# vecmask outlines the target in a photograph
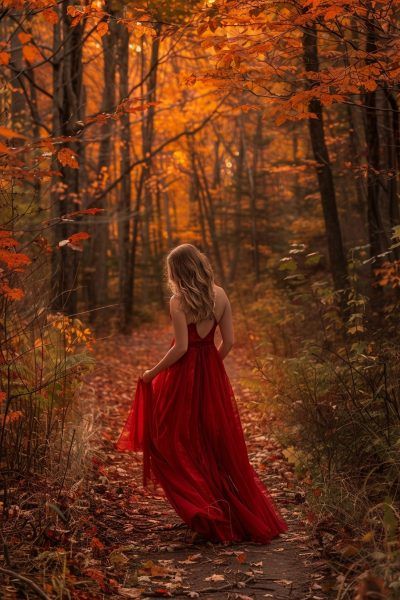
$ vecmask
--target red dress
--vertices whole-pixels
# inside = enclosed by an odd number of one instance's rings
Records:
[[[166,496],[180,517],[190,528],[211,540],[224,542],[249,540],[265,544],[288,528],[268,493],[249,462],[244,436],[232,388],[219,353],[214,343],[214,334],[218,323],[215,319],[209,334],[201,338],[194,323],[188,324],[188,350],[177,362],[161,372],[148,384],[138,379],[135,397],[130,413],[116,445],[117,450],[143,451],[144,485],[150,476],[163,487]]]

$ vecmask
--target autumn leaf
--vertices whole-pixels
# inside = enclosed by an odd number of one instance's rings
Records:
[[[3,404],[4,400],[6,399],[7,395],[4,391],[0,391],[0,405]]]
[[[9,128],[4,126],[0,126],[0,136],[9,139],[17,138],[20,139],[26,139],[28,138],[24,135]]]
[[[150,573],[152,577],[163,577],[169,574],[170,574],[170,569],[161,565],[157,564],[153,561],[151,560],[147,560],[149,561],[144,562],[140,571],[145,573],[149,572]]]
[[[42,14],[43,18],[49,23],[53,25],[57,23],[59,18],[57,12],[52,9],[48,9],[44,10]]]
[[[101,37],[102,37],[107,34],[109,30],[109,26],[108,25],[105,21],[101,21],[98,25],[97,27],[97,31]]]
[[[10,236],[10,232],[6,230],[0,230],[0,248],[14,248],[18,246],[19,244],[15,239]]]
[[[18,411],[13,411],[11,412],[5,417],[4,422],[7,424],[12,423],[22,418],[23,414],[22,411],[20,411],[16,410]]]
[[[225,579],[225,577],[221,574],[214,574],[210,576],[205,578],[205,581],[210,581],[215,582],[224,581]]]
[[[22,289],[18,288],[14,288],[10,287],[7,283],[4,283],[0,285],[0,293],[4,296],[9,300],[12,301],[16,301],[21,300],[24,296],[24,292]]]
[[[31,44],[23,46],[22,50],[24,58],[28,61],[31,62],[38,60],[42,58],[40,52],[37,47]]]
[[[164,588],[156,588],[154,592],[157,596],[164,597],[172,597],[172,593],[171,592]]]
[[[76,154],[69,148],[64,147],[57,153],[57,157],[60,163],[64,166],[68,166],[71,168],[76,169],[80,168],[76,157]]]
[[[241,552],[236,555],[236,560],[240,563],[242,564],[246,562],[247,556],[245,552]]]
[[[101,212],[105,211],[105,209],[101,208],[90,208],[88,209],[84,209],[70,213],[66,216],[71,217],[83,215],[95,215]]]
[[[72,249],[77,251],[81,251],[83,250],[81,242],[90,238],[90,234],[86,232],[79,232],[71,235],[68,239],[62,240],[58,243],[59,248],[60,247],[68,246]]]
[[[276,583],[283,586],[291,586],[293,585],[293,581],[285,579],[280,579],[282,580],[276,580],[275,583]]]
[[[10,55],[8,52],[4,51],[0,52],[0,65],[8,65],[10,61]]]
[[[74,243],[72,244],[78,243],[84,240],[86,240],[90,238],[90,234],[86,232],[79,232],[70,236],[69,239],[70,243]]]
[[[18,38],[22,44],[26,44],[28,42],[32,39],[32,35],[25,32],[21,32],[18,34]]]
[[[71,27],[74,27],[78,25],[84,16],[86,12],[78,10],[75,6],[70,5],[67,9],[67,13],[72,19],[71,23]]]
[[[75,6],[71,5],[70,4],[67,8],[67,14],[72,17],[74,17],[80,14],[82,14]]]
[[[91,547],[98,550],[101,550],[105,548],[105,546],[97,537],[93,537],[91,541]]]
[[[0,261],[6,264],[8,268],[14,271],[20,271],[24,267],[31,263],[30,259],[27,255],[20,253],[4,250],[0,250]]]
[[[324,18],[325,20],[329,20],[337,17],[338,16],[343,14],[345,10],[345,7],[338,6],[334,6],[326,10],[324,14]]]
[[[362,85],[363,85],[366,90],[370,91],[374,91],[377,89],[378,85],[376,81],[374,80],[366,80],[368,81],[364,81]]]
[[[86,568],[84,572],[92,579],[98,583],[101,587],[104,583],[104,576],[102,572],[97,569],[93,568]]]

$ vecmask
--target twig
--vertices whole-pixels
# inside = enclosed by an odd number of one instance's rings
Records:
[[[43,590],[34,582],[28,578],[12,570],[0,567],[0,572],[13,577],[29,585],[36,593],[39,597],[45,600],[50,600],[49,596],[47,596]]]

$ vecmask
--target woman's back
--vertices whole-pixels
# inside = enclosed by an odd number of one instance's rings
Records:
[[[186,314],[186,319],[187,325],[192,325],[194,326],[199,337],[205,339],[212,330],[213,330],[215,321],[219,325],[223,342],[219,348],[220,353],[223,349],[227,353],[232,347],[234,340],[231,306],[227,295],[223,288],[214,284],[213,288],[215,294],[214,313],[212,318],[206,319],[196,322],[188,320]]]

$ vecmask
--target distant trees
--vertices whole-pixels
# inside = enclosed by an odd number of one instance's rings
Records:
[[[267,0],[259,3],[249,2],[213,3],[208,10],[208,21],[202,20],[200,31],[205,38],[207,46],[212,46],[216,53],[216,69],[209,74],[231,90],[242,89],[245,94],[259,98],[258,105],[276,116],[277,123],[308,121],[311,146],[314,156],[325,227],[330,266],[335,287],[340,290],[346,283],[346,260],[342,240],[347,218],[351,218],[352,206],[340,198],[338,211],[337,179],[343,177],[343,169],[353,169],[348,174],[349,185],[358,198],[358,205],[365,203],[366,226],[368,231],[369,254],[375,262],[377,256],[389,258],[394,256],[389,252],[391,229],[399,224],[398,172],[398,84],[399,72],[394,50],[399,44],[398,26],[399,14],[397,4],[382,1],[339,3],[328,0],[309,3],[288,2],[280,6]],[[339,140],[332,137],[341,127],[344,113],[339,108],[345,104],[350,121],[350,143],[353,150],[351,166],[338,163]],[[354,106],[362,112],[363,133],[358,130],[360,121],[354,118]],[[347,235],[346,246],[351,247],[352,239]],[[251,37],[240,24],[245,21]],[[344,218],[340,224],[339,211]]]
[[[38,144],[37,159],[52,179],[36,178],[24,197],[56,223],[50,263],[53,309],[71,314],[88,310],[93,320],[102,321],[103,307],[110,305],[107,314],[117,317],[120,329],[127,332],[149,302],[163,302],[163,256],[170,246],[181,241],[194,241],[211,255],[220,284],[229,285],[247,275],[257,284],[294,239],[327,254],[334,289],[343,289],[347,280],[346,252],[354,245],[368,244],[371,261],[397,261],[398,251],[391,247],[392,230],[399,225],[399,199],[400,127],[398,101],[399,69],[397,59],[399,14],[396,5],[383,2],[288,2],[280,6],[270,0],[202,3],[127,3],[118,6],[105,0],[103,6],[78,6],[69,1],[35,11],[31,6],[8,3],[0,22],[5,41],[0,50],[0,64],[3,80],[12,82],[1,101],[2,123],[16,135],[3,137],[6,155],[27,142]],[[77,244],[67,241],[83,231],[91,235]],[[68,216],[80,211],[78,218]]]

